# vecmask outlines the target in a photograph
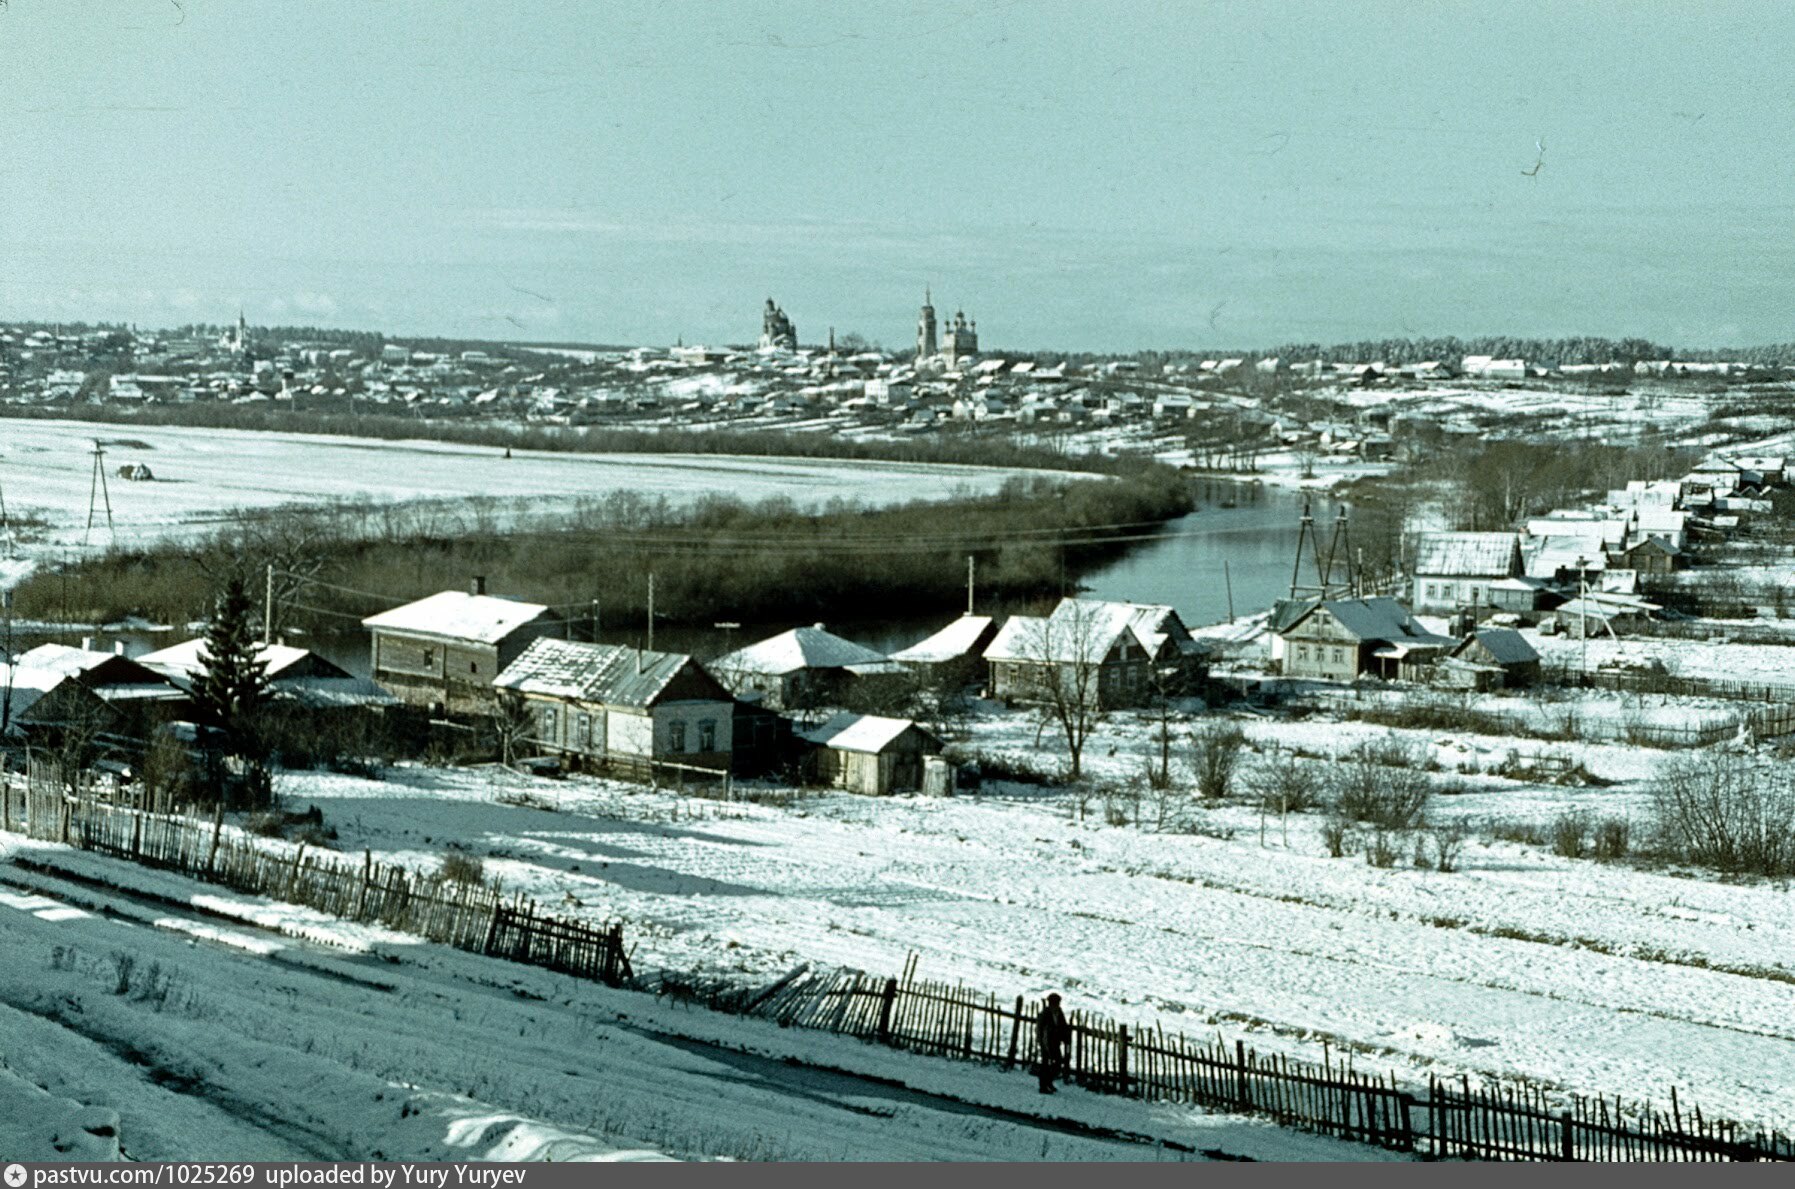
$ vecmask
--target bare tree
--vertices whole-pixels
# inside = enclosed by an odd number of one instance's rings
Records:
[[[1042,728],[1056,726],[1064,738],[1069,758],[1069,779],[1078,780],[1082,774],[1082,757],[1086,742],[1107,714],[1103,698],[1103,671],[1108,641],[1102,637],[1103,614],[1083,603],[1068,601],[1054,616],[1024,621],[1018,650],[1031,670],[1029,698],[1039,702]]]
[[[524,697],[514,689],[496,689],[491,720],[491,731],[500,753],[501,763],[508,767],[514,765],[522,749],[534,735],[536,730],[536,719]]]

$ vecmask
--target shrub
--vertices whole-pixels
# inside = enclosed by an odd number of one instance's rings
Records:
[[[1544,845],[1545,835],[1537,823],[1513,819],[1494,819],[1484,824],[1483,833],[1485,840],[1490,842],[1501,841],[1533,846]]]
[[[1338,858],[1346,855],[1352,832],[1352,823],[1344,817],[1335,815],[1329,817],[1321,826],[1321,837],[1330,857]]]
[[[1237,725],[1211,722],[1193,733],[1193,764],[1198,793],[1206,799],[1216,800],[1227,796],[1231,789],[1245,742],[1245,735]]]
[[[1468,831],[1462,820],[1453,819],[1434,824],[1430,831],[1433,848],[1433,867],[1443,873],[1457,871]]]
[[[1559,814],[1551,823],[1550,832],[1553,853],[1566,858],[1577,859],[1585,857],[1588,852],[1588,842],[1591,829],[1590,817],[1582,811],[1568,810]]]
[[[1723,872],[1777,877],[1795,873],[1795,785],[1783,766],[1757,764],[1747,758],[1727,753],[1710,752],[1674,757],[1662,766],[1651,787],[1654,839],[1666,854]]]
[[[1626,818],[1605,818],[1595,826],[1591,850],[1593,857],[1599,860],[1612,861],[1624,858],[1630,851],[1630,824]]]
[[[1387,747],[1360,746],[1350,759],[1337,766],[1333,781],[1336,806],[1339,812],[1351,820],[1365,822],[1385,830],[1406,830],[1420,823],[1431,792],[1431,781],[1413,762],[1412,754],[1401,764],[1390,763],[1394,753]]]
[[[1265,813],[1305,812],[1317,803],[1317,768],[1303,764],[1295,752],[1277,749],[1258,758],[1247,775],[1247,784]]]
[[[1379,868],[1389,868],[1394,866],[1400,854],[1402,835],[1379,828],[1372,831],[1365,849],[1366,860],[1369,865]]]
[[[483,860],[477,856],[458,850],[449,850],[443,855],[437,877],[445,881],[467,884],[481,884],[485,878]]]

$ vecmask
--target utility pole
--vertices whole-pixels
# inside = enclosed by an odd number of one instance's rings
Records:
[[[5,624],[5,642],[6,682],[3,701],[0,705],[0,738],[9,731],[16,669],[13,652],[13,592],[9,589],[0,592],[0,610],[4,610]],[[0,797],[6,794],[0,788]]]
[[[651,571],[648,577],[647,623],[647,647],[649,651],[654,651],[654,575]]]
[[[104,472],[104,451],[102,443],[96,439],[94,443],[93,456],[94,460],[92,478],[90,482],[90,504],[83,544],[88,545],[99,500],[103,497],[106,514],[106,522],[109,533],[115,533],[108,489]]]
[[[592,640],[596,645],[600,640],[601,606],[599,597],[594,597],[590,602],[590,606],[592,630]]]
[[[1588,681],[1587,644],[1587,616],[1588,610],[1587,559],[1580,555],[1577,561],[1580,576],[1579,621],[1579,632],[1581,644],[1581,656],[1580,667],[1584,683]]]
[[[269,646],[272,642],[272,620],[274,567],[272,563],[268,563],[265,572],[265,590],[263,644]]]
[[[967,604],[966,615],[971,616],[974,612],[975,575],[976,571],[974,555],[970,554],[967,557]]]
[[[1224,557],[1224,578],[1227,601],[1229,623],[1232,624],[1235,620],[1235,615],[1231,587],[1231,577],[1228,560]]]

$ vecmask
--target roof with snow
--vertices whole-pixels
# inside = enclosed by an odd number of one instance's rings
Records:
[[[715,662],[716,669],[733,672],[781,675],[808,669],[836,669],[879,662],[887,659],[882,653],[828,632],[820,625],[793,629],[726,655]]]
[[[820,727],[799,734],[813,744],[839,750],[878,754],[908,731],[914,729],[934,740],[912,720],[843,712],[832,717]]]
[[[361,620],[365,627],[433,636],[443,639],[495,644],[547,612],[547,606],[486,595],[476,595],[461,591],[445,591]]]
[[[347,672],[309,650],[280,644],[261,644],[256,646],[256,657],[264,662],[266,675],[272,680],[280,680],[282,676],[347,677]],[[171,678],[192,679],[207,667],[206,639],[199,637],[134,658],[141,665]]]
[[[960,617],[927,638],[893,654],[891,660],[915,664],[942,663],[958,659],[972,653],[995,621],[992,616],[969,615]]]
[[[1318,609],[1325,610],[1347,631],[1361,641],[1378,641],[1417,647],[1448,646],[1456,642],[1449,638],[1440,636],[1424,628],[1401,603],[1391,598],[1379,596],[1370,598],[1328,600],[1312,604],[1280,631],[1291,631]]]
[[[697,666],[688,654],[644,651],[625,646],[541,638],[535,639],[493,682],[495,687],[611,705],[645,708],[653,705],[687,666]]]
[[[1510,532],[1424,532],[1417,536],[1416,574],[1468,576],[1509,576],[1518,571],[1518,535]]]
[[[1477,629],[1475,633],[1466,639],[1457,651],[1462,651],[1474,641],[1485,649],[1496,663],[1505,666],[1537,662],[1540,658],[1537,652],[1520,633],[1510,628],[1488,627]]]
[[[1203,650],[1190,637],[1173,609],[1166,606],[1065,598],[1048,617],[1011,616],[984,652],[986,660],[1067,663],[1101,663],[1127,637],[1151,656],[1158,656],[1168,639],[1174,641],[1180,653]]]

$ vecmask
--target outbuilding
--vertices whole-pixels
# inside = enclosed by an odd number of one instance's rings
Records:
[[[843,713],[835,716],[818,728],[800,734],[802,739],[814,747],[809,763],[814,778],[823,784],[870,796],[917,791],[923,788],[926,759],[942,753],[941,741],[909,719]]]

